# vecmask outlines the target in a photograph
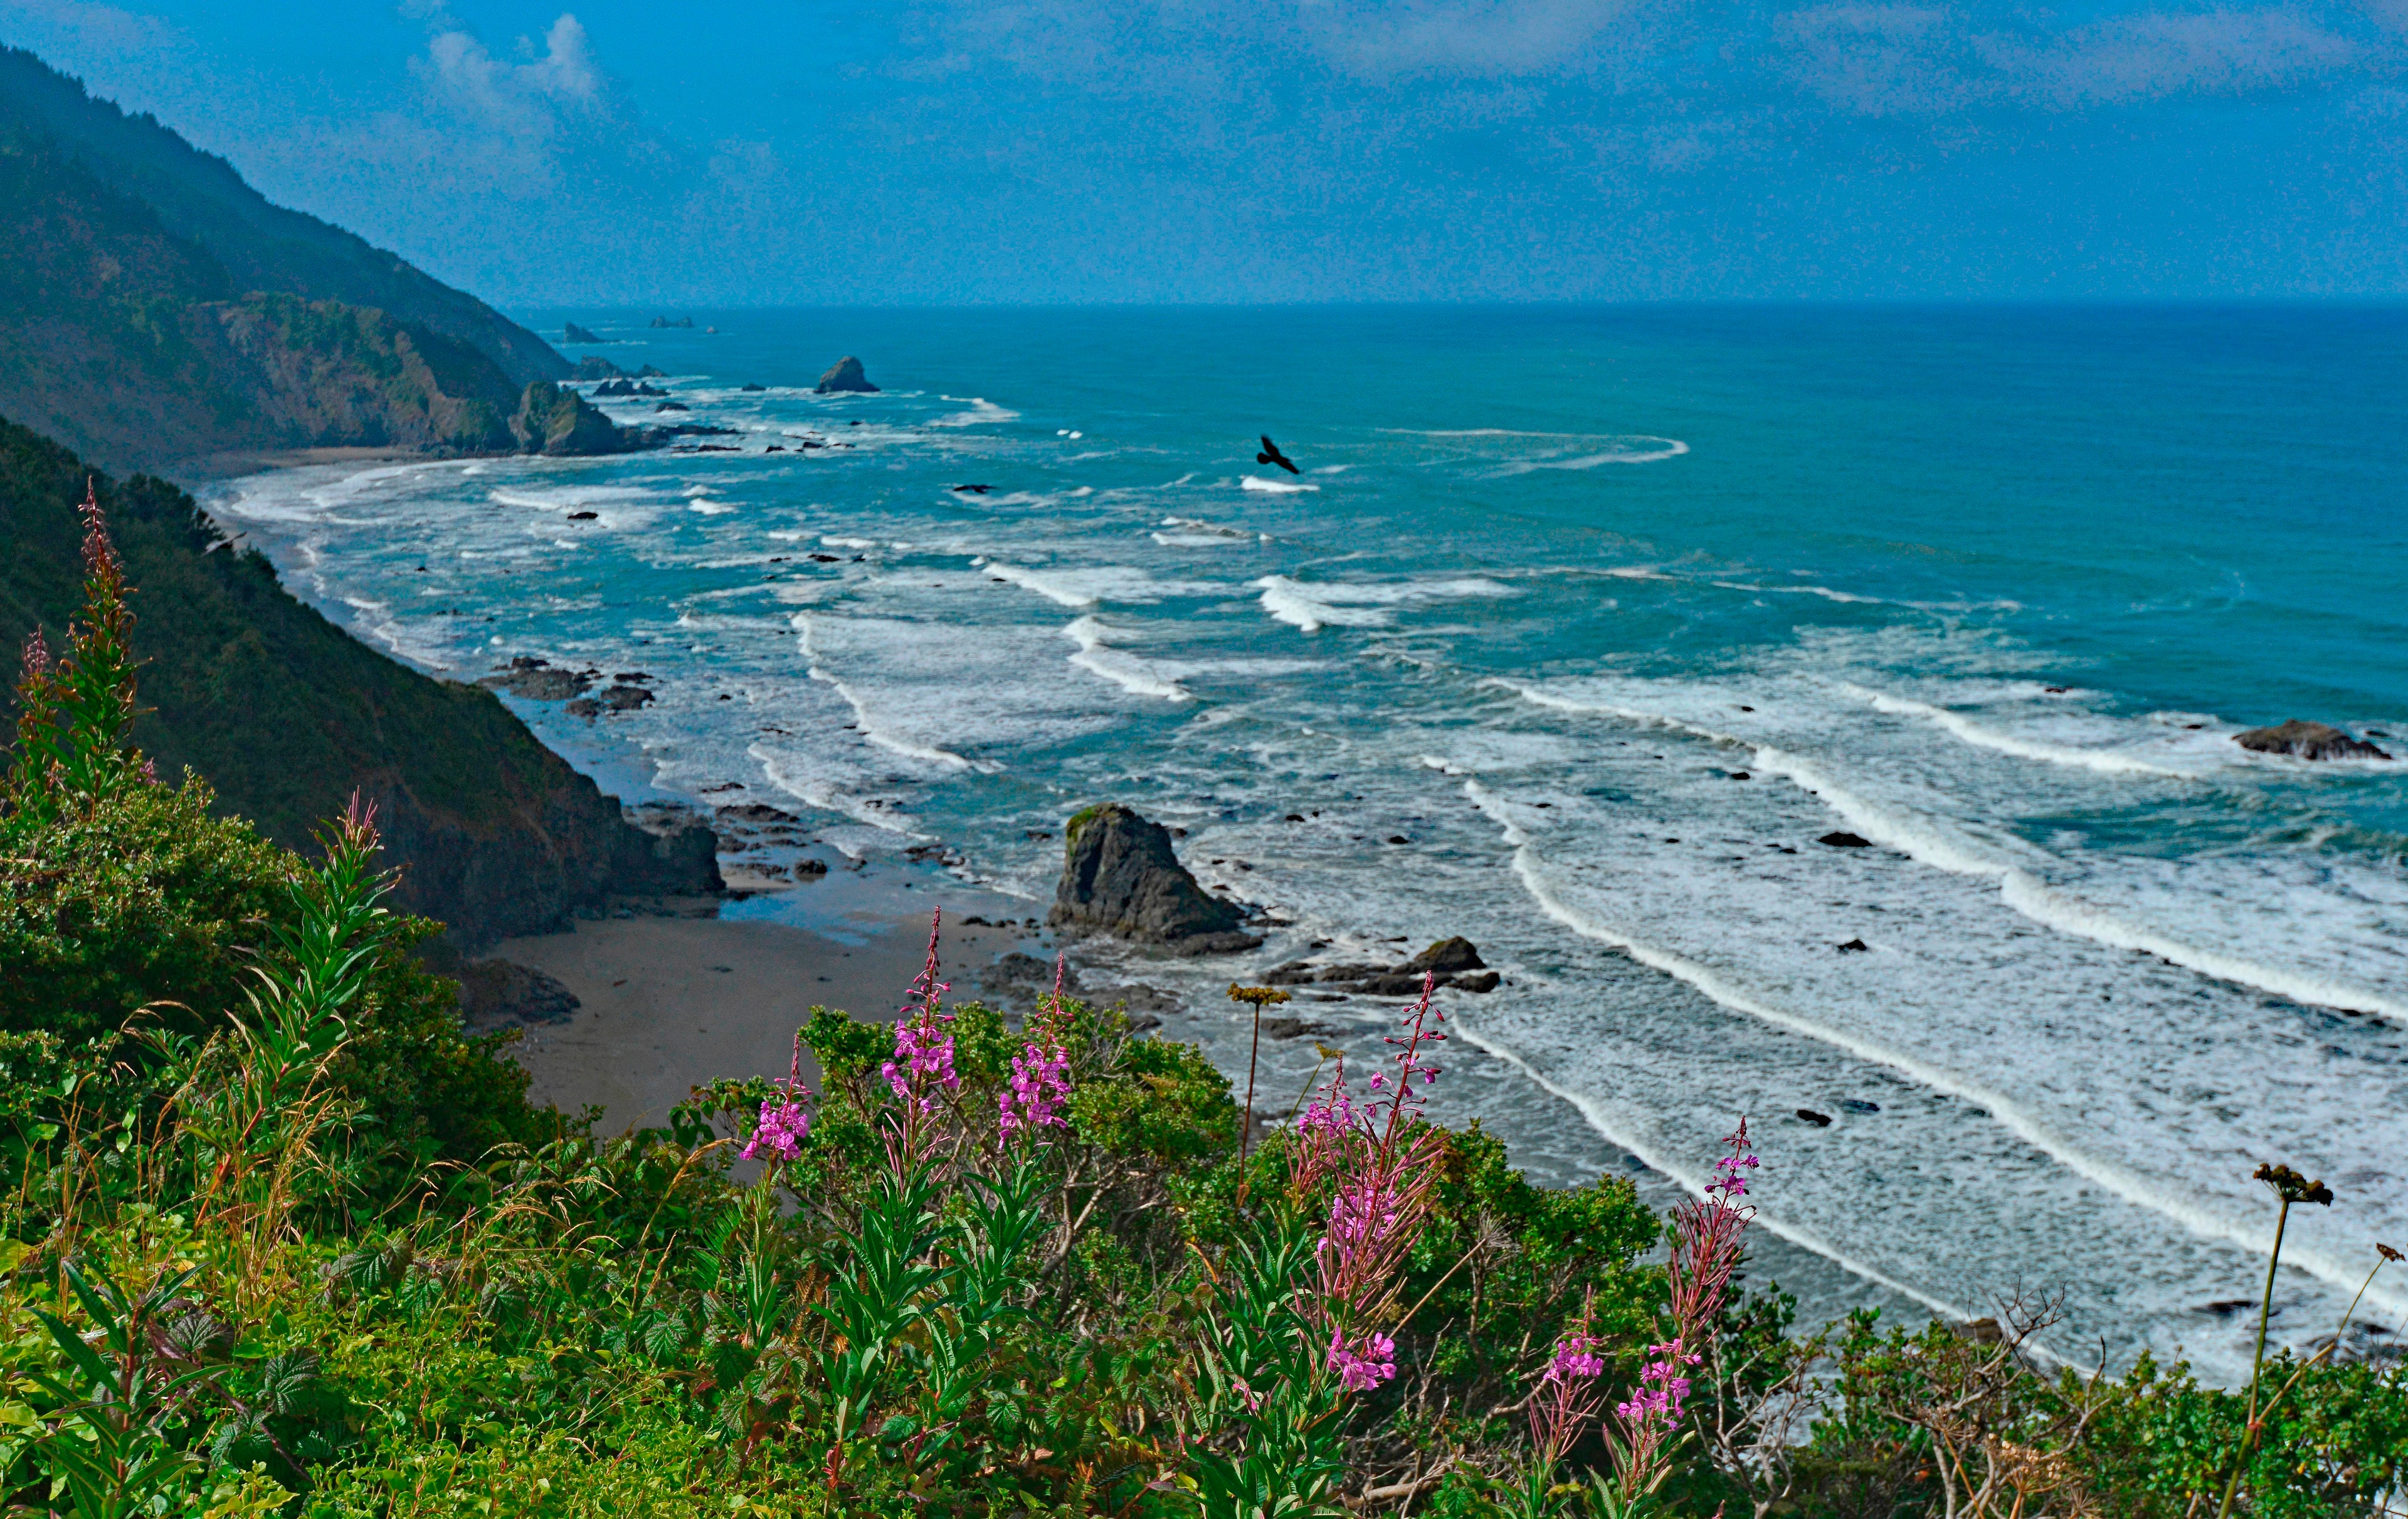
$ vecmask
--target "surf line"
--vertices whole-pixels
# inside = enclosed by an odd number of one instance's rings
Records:
[[[1705,1178],[1654,1153],[1652,1149],[1625,1136],[1594,1098],[1554,1082],[1532,1067],[1513,1049],[1483,1037],[1460,1013],[1453,1016],[1453,1034],[1514,1068],[1534,1084],[1573,1107],[1596,1132],[1696,1197],[1704,1197]],[[1962,1323],[1973,1316],[1959,1305],[1948,1303],[1857,1260],[1808,1229],[1783,1221],[1759,1209],[1754,1221],[1783,1240],[1827,1259],[1850,1273],[1919,1303],[1946,1318]]]
[[[1885,714],[1922,718],[1968,744],[2021,758],[2086,768],[2108,775],[2143,775],[2185,780],[2193,778],[2188,772],[2138,759],[2112,751],[2090,751],[2031,741],[1986,728],[1956,711],[1842,681],[1838,688]]]
[[[1489,678],[1480,683],[1513,693],[1535,706],[1581,715],[1614,718],[1642,726],[1670,729],[1750,753],[1753,768],[1787,781],[1821,802],[1862,836],[1933,869],[1999,881],[2001,899],[2012,910],[2054,931],[2116,948],[2146,953],[2195,972],[2315,1006],[2374,1014],[2408,1025],[2408,1001],[2206,949],[2121,920],[2095,904],[2049,885],[2028,869],[1985,856],[1926,819],[1906,820],[1845,790],[1803,756],[1656,713],[1601,703],[1584,703],[1501,678]]]
[[[1951,873],[1997,879],[2002,900],[2017,913],[2056,931],[2117,948],[2149,953],[2199,973],[2255,988],[2311,1005],[2376,1013],[2394,1022],[2408,1023],[2408,1002],[2200,947],[2125,922],[2087,901],[2049,885],[2025,868],[1991,860],[1940,837],[1936,829],[1925,834],[1834,783],[1811,761],[1767,745],[1755,750],[1756,764],[1767,773],[1779,775],[1815,797],[1872,841],[1893,849],[1928,867]]]
[[[2202,1238],[2228,1242],[2262,1255],[2272,1244],[2272,1235],[2151,1187],[2138,1173],[2084,1150],[2005,1096],[1956,1073],[1856,1035],[1848,1034],[1773,1005],[1711,967],[1584,916],[1562,901],[1544,881],[1532,840],[1505,812],[1500,801],[1474,780],[1466,780],[1465,794],[1476,809],[1498,825],[1504,840],[1513,851],[1512,867],[1526,892],[1548,917],[1583,938],[1620,950],[1642,965],[1684,982],[1723,1007],[1828,1044],[1866,1062],[1887,1067],[1927,1087],[1979,1105],[2010,1132],[2063,1167],[2146,1211],[2167,1218]],[[2286,1253],[2286,1260],[2343,1291],[2355,1290],[2363,1274],[2302,1245]],[[2392,1312],[2408,1311],[2408,1300],[2396,1294],[2368,1292],[2369,1301],[2382,1299]]]

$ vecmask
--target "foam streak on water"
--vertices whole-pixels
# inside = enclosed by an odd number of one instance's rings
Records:
[[[2018,1285],[2070,1293],[2060,1354],[2188,1354],[2212,1377],[2246,1369],[2247,1327],[2209,1306],[2249,1295],[2272,1213],[2248,1172],[2276,1159],[2329,1179],[2342,1202],[2292,1221],[2274,1326],[2293,1343],[2330,1329],[2381,1240],[2408,1235],[2408,781],[2380,761],[2315,767],[2241,752],[2238,728],[2295,714],[2408,733],[2408,592],[2375,569],[2408,550],[2382,506],[2408,459],[2386,417],[2408,406],[2408,365],[2306,314],[2222,317],[2212,341],[2136,317],[1784,319],[1560,313],[1280,318],[883,314],[876,332],[826,337],[808,313],[729,316],[715,338],[629,328],[620,363],[658,362],[695,421],[738,428],[739,451],[286,471],[221,486],[207,504],[275,558],[296,591],[399,658],[462,679],[522,655],[649,681],[652,704],[586,724],[546,704],[512,703],[569,752],[628,754],[671,794],[804,812],[795,848],[855,861],[941,842],[965,875],[1038,904],[1051,897],[1064,816],[1109,795],[1177,827],[1198,879],[1282,919],[1251,961],[1161,962],[1096,947],[1102,968],[1185,996],[1170,1028],[1241,1071],[1246,1053],[1218,989],[1298,953],[1386,959],[1460,932],[1507,978],[1485,998],[1447,994],[1462,1039],[1437,1091],[1441,1117],[1484,1116],[1544,1181],[1630,1174],[1658,1202],[1692,1189],[1740,1112],[1763,1139],[1761,1270],[1801,1291],[1810,1320],[1861,1304],[1976,1314]],[[1393,1007],[1307,996],[1297,1008],[1349,1048],[1374,1049]],[[878,396],[812,395],[824,347],[911,377]],[[1280,1101],[1312,1071],[1312,1039],[1268,1052]],[[1263,416],[1306,477],[1253,472]],[[2378,1282],[2360,1317],[2408,1312],[2408,1287]],[[960,353],[1022,355],[1010,375],[965,366]],[[2348,380],[2320,389],[2296,366],[2305,351]],[[1296,373],[1266,381],[1257,358],[1276,340]]]

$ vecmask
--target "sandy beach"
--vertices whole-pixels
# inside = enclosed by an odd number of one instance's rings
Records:
[[[572,932],[508,939],[491,953],[557,978],[582,1004],[567,1022],[529,1025],[514,1055],[531,1073],[530,1097],[574,1115],[589,1103],[602,1107],[601,1133],[660,1124],[696,1082],[717,1076],[784,1075],[795,1033],[817,1005],[838,1009],[865,1020],[892,1018],[925,959],[925,923],[901,920],[855,945],[776,922],[638,916],[579,923]],[[943,974],[968,998],[977,973],[1023,940],[1019,930],[947,924],[939,947]],[[803,1055],[806,1079],[817,1083],[808,1049]]]

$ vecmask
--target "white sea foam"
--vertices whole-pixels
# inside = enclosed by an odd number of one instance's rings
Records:
[[[1835,602],[1846,604],[1877,605],[1886,604],[1883,598],[1843,592],[1816,584],[1792,585],[1767,585],[1744,582],[1716,580],[1709,582],[1718,588],[1751,593],[1814,595]]]
[[[1870,703],[1878,711],[1917,717],[1931,723],[1970,744],[2023,758],[2086,768],[2109,775],[2143,775],[2186,778],[2194,772],[2137,757],[2127,752],[2070,747],[2027,739],[1983,725],[1960,712],[1842,682],[1840,689]]]
[[[1305,482],[1267,479],[1246,474],[1241,478],[1240,485],[1243,490],[1279,494],[1312,493],[1319,491],[1319,486]]]
[[[1815,796],[1861,836],[1940,870],[1997,880],[2002,900],[2021,914],[2052,929],[2117,948],[2151,953],[2190,969],[2317,1006],[2370,1011],[2408,1022],[2408,999],[2331,977],[2303,972],[2190,943],[2046,883],[2034,869],[2051,863],[2043,853],[1995,829],[1977,839],[1934,815],[1891,802],[1877,802],[1837,781],[1821,762],[1663,712],[1555,693],[1525,682],[1492,678],[1482,684],[1510,690],[1536,705],[1676,730],[1722,745],[1749,748],[1752,769],[1783,777]]]
[[[1038,569],[999,560],[990,560],[981,567],[987,577],[1017,585],[1069,609],[1084,609],[1107,601],[1151,604],[1167,596],[1213,595],[1225,587],[1207,583],[1155,580],[1143,569],[1111,566]]]
[[[849,536],[823,536],[820,541],[828,547],[860,550],[867,550],[879,547],[877,540]]]
[[[2132,1203],[2171,1219],[2195,1234],[2262,1253],[2271,1243],[2271,1233],[2260,1223],[2167,1186],[2164,1171],[2144,1171],[2098,1153],[2081,1135],[2059,1128],[1999,1086],[1860,1030],[1847,1029],[1784,1005],[1776,991],[1757,988],[1727,969],[1660,946],[1569,903],[1549,879],[1529,836],[1497,795],[1471,779],[1464,783],[1467,798],[1495,824],[1512,853],[1513,870],[1528,896],[1547,915],[1577,934],[1619,950],[1635,960],[1687,984],[1724,1007],[1831,1045],[1856,1058],[1891,1068],[1925,1086],[1979,1104],[2004,1127],[2076,1173]],[[2364,1271],[2311,1245],[2294,1245],[2293,1263],[2336,1287],[2354,1287]]]
[[[1396,608],[1418,602],[1477,597],[1500,597],[1514,595],[1509,587],[1481,577],[1438,580],[1390,582],[1302,582],[1283,575],[1270,575],[1247,583],[1260,592],[1260,602],[1274,618],[1310,634],[1328,625],[1363,628],[1390,626]]]
[[[1194,701],[1193,695],[1145,659],[1113,647],[1107,640],[1111,633],[1096,618],[1086,616],[1077,619],[1061,631],[1079,646],[1068,661],[1136,695],[1157,697],[1173,702]]]
[[[1150,535],[1155,543],[1168,547],[1223,547],[1251,542],[1256,537],[1252,531],[1226,526],[1197,519],[1172,516],[1164,519],[1160,527],[1170,531],[1156,530]]]

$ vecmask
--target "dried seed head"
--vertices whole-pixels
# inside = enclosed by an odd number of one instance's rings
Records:
[[[2277,1164],[2260,1164],[2252,1178],[2267,1183],[2285,1203],[2306,1202],[2329,1207],[2335,1199],[2331,1191],[2320,1181],[2312,1181],[2287,1166]]]

